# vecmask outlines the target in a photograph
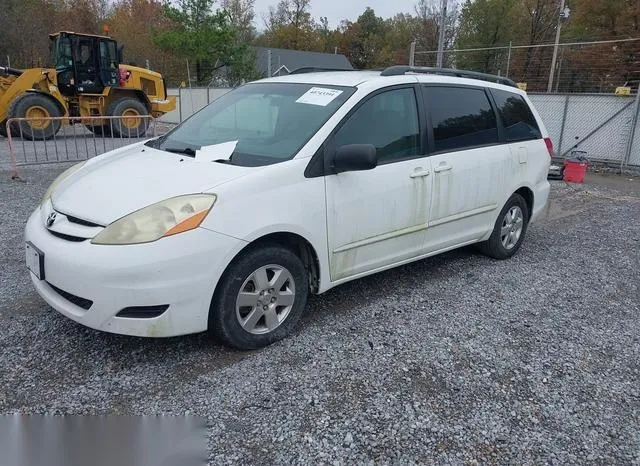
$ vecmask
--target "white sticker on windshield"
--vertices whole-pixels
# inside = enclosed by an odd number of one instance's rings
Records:
[[[311,105],[326,106],[342,93],[343,91],[334,89],[317,87],[314,87],[310,89],[298,99],[295,101],[298,103],[310,104]]]

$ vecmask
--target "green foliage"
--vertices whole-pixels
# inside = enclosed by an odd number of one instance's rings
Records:
[[[196,84],[208,84],[215,77],[204,72],[204,68],[212,68],[213,72],[221,67],[238,68],[229,74],[236,82],[252,75],[253,71],[249,66],[250,59],[247,55],[248,51],[246,46],[238,43],[236,39],[237,30],[233,27],[229,13],[225,10],[214,10],[214,0],[180,0],[176,8],[167,0],[163,6],[162,15],[174,25],[171,29],[158,32],[155,36],[155,43],[163,49],[174,54],[190,59],[196,63]]]

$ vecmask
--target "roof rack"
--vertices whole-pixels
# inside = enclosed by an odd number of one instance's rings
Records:
[[[289,73],[289,75],[309,73],[318,72],[322,72],[343,71],[357,71],[354,69],[346,69],[332,68],[310,67],[302,67],[294,70]]]
[[[388,67],[382,71],[381,76],[394,76],[403,75],[407,73],[413,73],[432,74],[450,76],[488,81],[513,87],[517,87],[516,83],[512,80],[508,78],[494,75],[471,71],[446,68],[424,67],[416,67],[399,65]]]

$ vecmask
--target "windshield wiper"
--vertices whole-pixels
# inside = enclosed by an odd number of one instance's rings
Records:
[[[173,153],[186,155],[191,157],[195,157],[196,153],[194,149],[187,147],[183,148],[166,148],[162,149],[162,150]]]

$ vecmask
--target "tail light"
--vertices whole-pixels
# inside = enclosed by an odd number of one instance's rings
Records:
[[[552,140],[548,137],[544,138],[544,140],[545,143],[550,157],[553,157],[554,155],[554,149]]]

